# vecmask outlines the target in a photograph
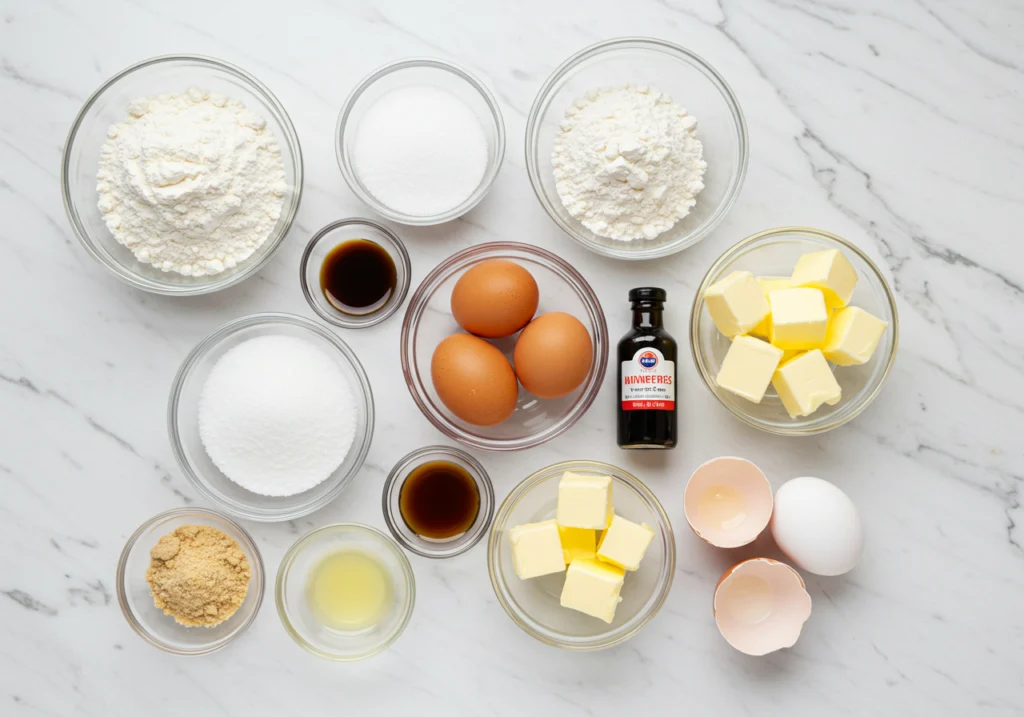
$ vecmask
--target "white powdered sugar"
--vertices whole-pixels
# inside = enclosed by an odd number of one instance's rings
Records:
[[[594,89],[568,107],[555,140],[552,156],[557,192],[569,213],[597,235],[617,240],[652,239],[673,227],[696,203],[695,197],[704,188],[703,175],[707,166],[702,157],[702,144],[696,137],[696,121],[683,107],[652,87],[628,85],[623,87]]]
[[[289,496],[308,490],[326,480],[346,458],[356,436],[357,396],[354,386],[333,358],[313,343],[293,336],[269,335],[252,338],[230,349],[217,361],[202,387],[198,409],[199,436],[212,462],[233,482],[254,493],[269,496]]]
[[[97,177],[98,204],[107,225],[116,240],[131,250],[138,260],[162,270],[192,276],[218,274],[249,258],[266,240],[280,217],[287,185],[281,150],[263,118],[247,109],[240,101],[193,87],[184,93],[141,98],[130,103],[126,119],[111,126],[101,152]]]

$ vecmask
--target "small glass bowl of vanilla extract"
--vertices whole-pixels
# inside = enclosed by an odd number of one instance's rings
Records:
[[[383,489],[382,504],[385,521],[396,540],[409,551],[428,558],[449,558],[469,550],[488,532],[494,513],[494,496],[491,481],[482,465],[470,455],[459,449],[446,446],[429,446],[415,450],[398,461],[387,478]]]
[[[409,255],[399,237],[386,226],[370,219],[352,218],[333,222],[316,233],[308,243],[300,261],[300,279],[304,295],[314,312],[327,322],[343,328],[365,328],[382,322],[398,310],[408,293],[411,271]]]

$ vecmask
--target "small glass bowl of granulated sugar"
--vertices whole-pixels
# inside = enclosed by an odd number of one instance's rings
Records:
[[[130,626],[148,643],[169,653],[180,655],[203,655],[221,649],[245,632],[255,619],[261,607],[264,590],[264,567],[260,553],[253,539],[242,527],[226,516],[216,511],[189,507],[167,511],[148,520],[134,532],[125,545],[118,564],[116,589],[119,605]],[[227,619],[211,626],[187,627],[155,605],[152,590],[146,576],[152,562],[151,551],[161,537],[185,526],[200,526],[212,528],[231,538],[244,555],[250,572],[247,589],[241,603]]]
[[[353,351],[333,333],[308,319],[286,314],[256,314],[228,322],[198,344],[184,361],[174,381],[170,397],[168,419],[172,450],[186,477],[206,500],[236,517],[267,522],[291,520],[317,510],[335,499],[357,474],[369,450],[374,424],[374,407],[368,378]]]
[[[436,59],[414,58],[387,64],[364,78],[349,95],[340,113],[336,134],[336,149],[341,172],[352,191],[376,212],[394,221],[410,225],[436,225],[464,215],[484,197],[498,174],[505,150],[505,132],[502,116],[495,97],[479,79],[456,65]]]

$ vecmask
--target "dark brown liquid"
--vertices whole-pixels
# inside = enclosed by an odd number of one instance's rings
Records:
[[[432,461],[419,466],[410,473],[401,487],[399,499],[400,512],[408,528],[421,537],[442,540],[452,538],[466,532],[476,520],[480,505],[479,491],[473,478],[460,466],[448,461]]]
[[[332,249],[324,259],[320,272],[320,282],[325,298],[336,308],[343,313],[354,315],[365,315],[377,311],[387,303],[397,284],[397,274],[394,262],[386,250],[376,243],[365,239],[355,239],[340,244]]]

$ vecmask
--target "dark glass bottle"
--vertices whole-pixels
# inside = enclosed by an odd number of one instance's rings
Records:
[[[618,419],[617,442],[622,449],[658,449],[673,448],[676,444],[677,415],[676,404],[676,372],[677,346],[675,341],[663,328],[663,314],[666,291],[660,288],[646,287],[632,289],[629,293],[633,315],[633,329],[621,339],[618,345]]]

